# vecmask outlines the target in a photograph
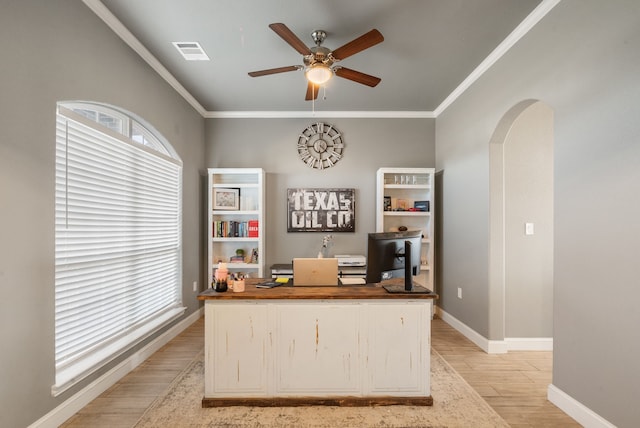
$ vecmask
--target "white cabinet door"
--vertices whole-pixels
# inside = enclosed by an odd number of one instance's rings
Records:
[[[205,384],[205,396],[212,397],[217,395],[251,397],[267,395],[268,375],[267,365],[269,361],[268,320],[267,306],[258,304],[231,304],[205,304],[206,353],[205,358],[206,362],[211,369],[206,373]]]
[[[280,395],[303,395],[307,396],[334,395],[352,395],[360,393],[361,379],[361,372],[359,342],[359,318],[361,306],[357,304],[327,304],[321,305],[315,304],[288,304],[278,305],[275,329],[277,331],[275,349],[276,360],[275,369],[276,393]]]
[[[430,395],[428,378],[430,369],[430,345],[429,341],[430,321],[429,306],[419,302],[394,303],[386,302],[381,304],[368,304],[368,335],[369,393],[373,395],[384,395],[401,392],[407,396],[419,395],[424,396]]]

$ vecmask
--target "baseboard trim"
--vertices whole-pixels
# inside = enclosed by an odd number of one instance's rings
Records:
[[[586,428],[615,428],[615,426],[584,405],[567,394],[552,384],[550,384],[547,389],[547,396],[548,400],[580,424]]]
[[[88,404],[134,369],[171,340],[204,315],[204,308],[200,309],[187,317],[169,329],[144,347],[98,378],[38,420],[29,426],[29,428],[57,428]]]
[[[507,338],[503,340],[489,340],[456,318],[439,307],[436,307],[436,314],[444,321],[466,337],[488,354],[497,354],[506,353],[509,351],[549,351],[553,349],[553,338]]]
[[[553,338],[547,337],[540,337],[538,338],[505,338],[506,343],[508,351],[553,351]]]
[[[508,338],[502,341],[493,341],[487,339],[447,312],[436,306],[435,313],[444,321],[462,334],[487,353],[505,353],[509,351],[524,350],[530,350],[537,351],[542,350],[549,351],[553,350],[553,338]],[[547,399],[557,407],[586,428],[615,428],[615,426],[552,384],[547,387]]]
[[[439,307],[436,307],[436,314],[444,321],[474,343],[484,351],[491,354],[496,353],[506,353],[507,351],[506,344],[502,341],[492,341],[487,339],[459,320]]]

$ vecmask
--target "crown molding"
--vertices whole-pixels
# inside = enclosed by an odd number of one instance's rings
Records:
[[[100,18],[128,45],[141,57],[200,114],[204,117],[207,112],[205,109],[153,55],[146,48],[104,5],[100,0],[82,0],[86,5]]]
[[[394,119],[401,118],[435,118],[433,112],[425,111],[209,111],[204,114],[204,118],[307,118],[390,118]]]
[[[203,118],[436,118],[440,115],[524,36],[549,12],[562,0],[543,0],[510,34],[503,42],[498,45],[450,95],[433,111],[207,111],[179,82],[103,4],[100,0],[83,0],[83,2],[138,54],[196,110]]]
[[[543,0],[509,35],[506,39],[497,46],[470,74],[433,112],[436,118],[442,113],[490,68],[520,40],[525,35],[562,0]]]

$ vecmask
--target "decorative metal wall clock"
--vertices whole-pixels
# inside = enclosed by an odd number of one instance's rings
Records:
[[[344,143],[341,133],[332,125],[320,122],[310,125],[302,131],[298,138],[297,147],[298,154],[301,160],[307,164],[310,168],[321,169],[331,168],[343,157]]]

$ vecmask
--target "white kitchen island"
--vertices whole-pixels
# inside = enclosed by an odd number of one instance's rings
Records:
[[[436,294],[389,294],[379,284],[353,287],[298,287],[282,286],[271,289],[259,289],[253,285],[261,280],[247,280],[245,293],[217,293],[211,289],[200,294],[198,298],[205,301],[205,388],[202,407],[238,405],[275,406],[322,404],[346,406],[393,404],[432,405],[430,389],[430,330],[431,306]]]

